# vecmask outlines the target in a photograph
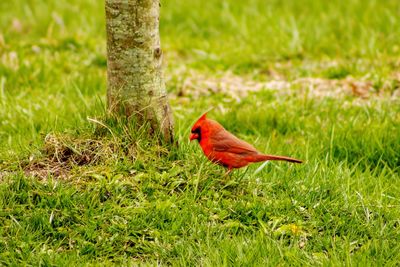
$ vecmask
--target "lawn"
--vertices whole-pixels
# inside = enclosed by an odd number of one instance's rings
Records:
[[[308,265],[397,266],[400,261],[400,58],[400,1],[251,0],[161,1],[161,37],[164,54],[164,71],[176,125],[175,133],[179,146],[163,147],[141,129],[106,118],[106,56],[104,3],[93,0],[52,1],[48,0],[0,1],[0,265],[22,266],[137,265],[245,266]],[[223,178],[224,169],[207,162],[196,142],[190,143],[188,138],[191,126],[202,113],[212,107],[209,117],[217,120],[230,131],[266,153],[291,156],[305,160],[305,164],[295,165],[279,162],[252,165]]]

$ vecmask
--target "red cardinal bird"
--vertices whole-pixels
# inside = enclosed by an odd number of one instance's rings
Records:
[[[228,173],[235,168],[240,168],[246,166],[251,163],[257,162],[261,162],[269,160],[279,160],[297,163],[302,163],[301,160],[283,156],[268,155],[258,152],[253,146],[242,140],[241,140],[229,132],[221,125],[217,122],[206,118],[206,112],[197,121],[191,129],[190,141],[197,139],[204,153],[209,160],[213,162],[228,168]]]

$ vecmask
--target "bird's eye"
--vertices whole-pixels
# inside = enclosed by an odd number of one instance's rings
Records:
[[[200,127],[198,127],[196,128],[191,130],[191,133],[195,133],[200,134]]]

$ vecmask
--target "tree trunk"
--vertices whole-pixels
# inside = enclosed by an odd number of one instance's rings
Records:
[[[173,136],[173,123],[162,73],[162,51],[160,46],[159,27],[159,13],[160,5],[159,0],[106,0],[107,55],[107,70],[108,80],[107,99],[109,111],[118,116],[133,117],[141,124],[148,122],[154,132],[161,132],[165,139],[172,142]]]

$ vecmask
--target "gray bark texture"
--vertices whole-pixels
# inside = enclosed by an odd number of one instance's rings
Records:
[[[108,84],[107,95],[108,109],[114,114],[120,115],[135,119],[141,124],[149,122],[152,130],[161,132],[167,141],[173,141],[173,123],[172,116],[168,101],[162,70],[162,51],[160,46],[159,25],[159,14],[160,4],[159,0],[105,0],[107,40],[107,68]]]

